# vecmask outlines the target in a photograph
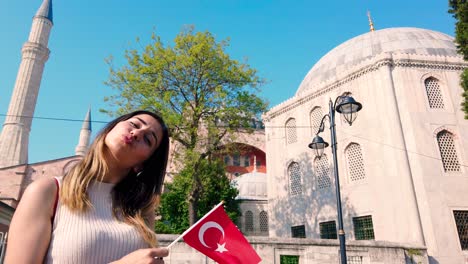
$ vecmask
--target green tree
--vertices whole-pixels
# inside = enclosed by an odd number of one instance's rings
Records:
[[[449,0],[449,13],[451,13],[456,20],[455,31],[455,40],[457,44],[457,48],[459,53],[463,56],[464,60],[468,60],[468,2],[465,0]],[[465,69],[461,76],[461,85],[463,89],[463,93],[462,95],[464,99],[461,106],[465,114],[465,119],[468,119],[468,69]]]
[[[240,62],[231,58],[225,51],[229,44],[229,40],[217,41],[210,32],[196,32],[192,26],[183,30],[176,36],[174,46],[165,45],[157,35],[153,33],[151,43],[140,50],[127,50],[125,55],[127,63],[119,69],[114,68],[112,59],[108,60],[110,67],[110,76],[106,84],[117,91],[115,95],[104,99],[111,105],[110,114],[119,114],[136,109],[150,109],[161,113],[171,130],[171,138],[178,146],[178,158],[183,170],[189,170],[191,175],[187,197],[189,224],[195,223],[199,216],[198,207],[203,190],[202,181],[202,163],[219,150],[220,146],[227,145],[238,132],[252,132],[250,121],[266,110],[267,105],[258,95],[260,86],[265,82],[257,75],[257,71],[244,62]]]
[[[199,168],[200,178],[202,185],[201,198],[198,203],[198,217],[200,218],[210,210],[222,199],[225,203],[225,207],[228,214],[233,221],[236,221],[240,213],[238,203],[234,198],[237,196],[238,192],[236,188],[232,186],[229,180],[225,175],[225,169],[223,164],[219,159],[214,160],[206,159],[201,162]],[[159,209],[160,221],[156,221],[156,232],[161,233],[170,233],[179,234],[186,230],[190,225],[187,215],[188,213],[188,205],[186,197],[189,193],[191,184],[192,176],[194,172],[192,168],[187,166],[179,174],[175,176],[172,183],[166,184],[167,192],[163,193],[161,200],[161,205]]]

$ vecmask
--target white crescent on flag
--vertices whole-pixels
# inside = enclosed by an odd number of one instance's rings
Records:
[[[206,231],[210,228],[215,228],[221,231],[223,237],[224,239],[224,230],[222,227],[222,226],[215,222],[211,221],[209,221],[202,225],[202,226],[199,231],[198,236],[200,241],[202,245],[208,248],[211,248],[205,243],[204,239],[204,235]]]

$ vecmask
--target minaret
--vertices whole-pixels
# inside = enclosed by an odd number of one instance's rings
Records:
[[[52,0],[44,0],[33,19],[32,25],[28,41],[23,45],[22,52],[22,58],[7,114],[0,138],[0,168],[22,164],[28,163],[28,149],[29,135],[31,128],[32,118],[34,112],[45,63],[49,56],[48,42],[51,29],[53,25],[52,6]]]
[[[369,22],[370,30],[371,32],[375,31],[374,26],[370,13],[370,11],[367,11],[367,14]]]
[[[91,128],[91,109],[89,108],[82,126],[80,133],[79,142],[75,150],[75,154],[79,156],[84,156],[88,150],[91,134],[92,129]]]

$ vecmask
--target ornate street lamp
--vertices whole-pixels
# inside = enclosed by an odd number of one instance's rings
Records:
[[[310,146],[308,147],[314,150],[316,156],[321,157],[323,154],[325,148],[328,147],[329,144],[328,143],[324,141],[324,139],[317,134],[313,139],[311,143],[307,146]]]
[[[357,116],[357,112],[361,110],[362,108],[362,104],[358,102],[357,102],[350,96],[347,95],[343,96],[339,96],[342,98],[339,103],[336,107],[336,111],[344,116],[345,119],[348,123],[351,126]]]
[[[324,120],[328,117],[330,123],[331,139],[331,145],[333,157],[334,172],[336,193],[337,212],[339,228],[338,232],[340,245],[341,264],[347,264],[345,241],[345,233],[343,227],[340,189],[338,167],[336,148],[335,112],[342,114],[349,125],[352,125],[357,116],[357,112],[362,109],[362,105],[354,100],[350,95],[350,93],[344,93],[336,98],[334,104],[330,98],[329,105],[329,113],[324,116],[323,117],[320,124],[319,129],[316,135],[308,146],[314,150],[315,154],[319,157],[323,154],[324,150],[329,144],[322,139],[318,134],[324,131]]]

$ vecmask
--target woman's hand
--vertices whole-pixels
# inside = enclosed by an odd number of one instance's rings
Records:
[[[161,258],[168,256],[169,252],[167,248],[161,248],[153,248],[141,249],[133,252],[125,256],[119,260],[111,263],[112,264],[161,264],[165,261]]]

